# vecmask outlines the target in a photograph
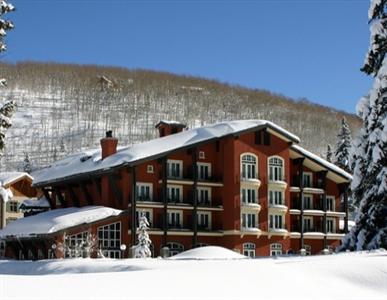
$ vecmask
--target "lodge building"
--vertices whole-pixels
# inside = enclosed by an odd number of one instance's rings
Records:
[[[131,246],[136,244],[136,230],[139,211],[144,211],[150,223],[149,235],[153,243],[152,249],[154,256],[160,255],[162,247],[168,247],[171,255],[195,247],[210,245],[222,246],[253,257],[297,253],[304,248],[308,254],[318,254],[324,249],[334,250],[340,243],[341,238],[348,229],[347,189],[351,179],[351,175],[299,146],[300,138],[271,122],[262,120],[243,120],[226,122],[188,130],[181,123],[162,121],[156,125],[161,137],[147,142],[117,149],[118,141],[110,131],[101,141],[101,149],[70,156],[35,174],[33,186],[41,189],[49,201],[53,210],[75,207],[99,206],[112,208],[123,211],[121,215],[116,214],[109,224],[109,217],[102,220],[107,232],[104,238],[115,240],[100,245],[106,253],[113,253],[111,257],[129,257]],[[17,232],[0,234],[11,245],[8,256],[19,257],[18,251],[28,251],[19,248],[25,240],[31,248],[42,244],[41,257],[46,257],[51,250],[49,246],[62,236],[63,228],[60,235],[34,234],[17,238]],[[100,219],[95,225],[84,222],[80,228],[72,225],[70,238],[85,232],[98,232]],[[119,248],[121,244],[127,245],[126,251]],[[30,243],[34,239],[46,241],[37,243]],[[54,256],[59,257],[64,254],[56,252]],[[340,229],[340,220],[346,225]],[[111,227],[115,234],[109,233]]]

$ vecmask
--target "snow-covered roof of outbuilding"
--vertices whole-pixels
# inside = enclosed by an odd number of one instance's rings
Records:
[[[38,199],[36,198],[32,198],[24,200],[20,206],[20,209],[24,209],[39,208],[49,208],[51,207],[49,202],[46,197],[42,197]]]
[[[160,126],[162,124],[168,125],[172,125],[180,127],[186,127],[186,125],[185,124],[178,121],[170,120],[162,120],[158,122],[155,126],[156,128]]]
[[[39,235],[44,235],[54,233],[62,230],[68,228],[79,225],[92,223],[98,221],[111,217],[120,215],[123,211],[106,207],[98,206],[86,206],[81,208],[73,207],[68,208],[56,209],[35,215],[22,218],[16,220],[7,225],[4,229],[0,230],[0,238],[13,237],[21,238],[26,237],[31,237]]]
[[[22,178],[26,177],[32,181],[33,179],[33,177],[27,173],[23,172],[1,172],[0,175],[0,186],[6,186],[15,182]]]
[[[142,143],[118,149],[117,153],[109,156],[101,161],[101,149],[87,151],[69,156],[62,160],[55,162],[49,167],[34,173],[34,186],[41,186],[52,183],[57,181],[61,181],[98,172],[105,172],[110,169],[124,165],[130,166],[138,164],[147,159],[156,159],[164,156],[173,151],[190,147],[228,136],[238,135],[244,132],[252,131],[265,128],[288,141],[299,143],[299,138],[295,135],[275,124],[269,121],[263,120],[240,120],[234,121],[223,122],[193,129],[155,139]]]

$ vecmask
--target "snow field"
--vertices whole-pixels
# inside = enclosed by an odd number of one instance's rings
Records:
[[[128,259],[122,260],[94,259],[51,260],[32,262],[2,261],[0,267],[0,299],[156,299],[310,299],[386,299],[387,291],[387,251],[380,251],[369,253],[346,253],[335,255],[307,257],[291,257],[248,259],[203,259],[205,247],[192,259]]]

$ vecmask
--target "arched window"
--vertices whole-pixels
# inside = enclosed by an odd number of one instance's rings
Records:
[[[251,154],[243,154],[241,157],[241,175],[243,179],[257,179],[258,177],[257,158],[255,155]]]
[[[273,157],[270,157],[269,160],[269,180],[272,181],[283,181],[284,179],[284,163],[283,159],[277,156]]]
[[[270,256],[273,256],[282,255],[282,244],[278,243],[273,243],[275,244],[270,244]]]
[[[256,247],[254,243],[244,243],[243,246],[243,255],[253,258],[255,258],[255,251]]]
[[[172,256],[180,253],[184,251],[184,246],[182,244],[174,242],[170,242],[166,244],[169,249],[169,255]]]

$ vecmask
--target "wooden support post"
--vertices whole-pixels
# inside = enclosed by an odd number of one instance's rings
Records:
[[[88,204],[88,205],[92,205],[94,204],[93,197],[91,195],[88,190],[85,182],[81,182],[80,185],[81,189],[83,193],[84,197],[86,200]]]
[[[60,189],[61,188],[55,188],[55,192],[56,196],[60,202],[62,207],[65,208],[63,207],[67,207],[67,204],[64,198]]]
[[[97,189],[98,195],[100,199],[99,200],[101,199],[102,190],[101,183],[101,178],[93,178],[92,180],[94,184]]]
[[[51,207],[53,208],[55,207],[55,203],[49,193],[47,189],[46,188],[42,188],[43,193],[45,197],[49,202]]]
[[[198,241],[197,234],[198,230],[198,226],[197,221],[198,221],[197,214],[198,191],[197,190],[198,177],[197,158],[198,149],[196,147],[192,149],[192,155],[191,153],[192,158],[193,178],[193,191],[192,195],[193,199],[193,211],[192,215],[193,235],[193,240],[192,242],[193,248],[196,248]]]
[[[131,244],[133,247],[136,243],[136,234],[137,224],[136,215],[136,203],[137,195],[136,176],[136,168],[134,165],[131,169]]]
[[[71,185],[67,185],[66,187],[68,190],[70,194],[71,199],[73,204],[73,206],[78,207],[80,207],[80,202],[78,198]]]
[[[123,195],[121,190],[118,185],[116,181],[119,178],[115,175],[117,174],[111,174],[111,172],[108,176],[109,182],[111,187],[112,187],[115,199],[116,207],[123,208]]]

